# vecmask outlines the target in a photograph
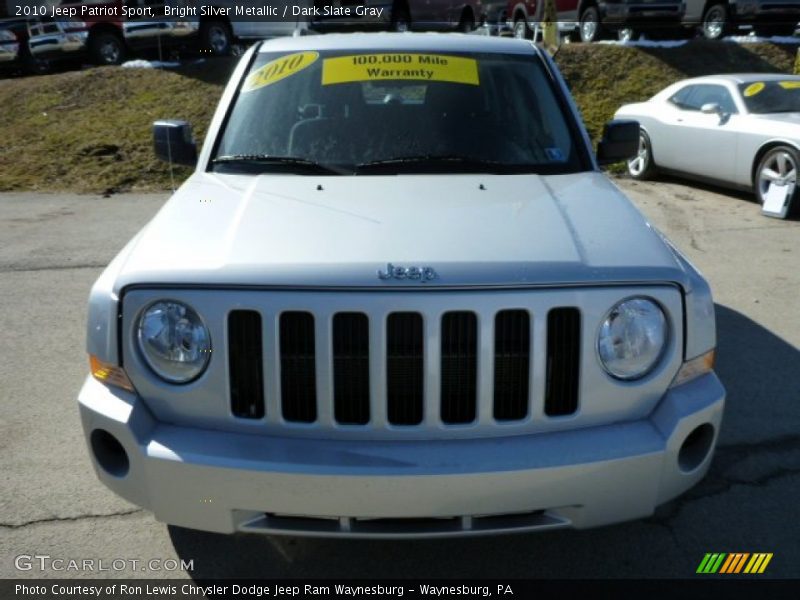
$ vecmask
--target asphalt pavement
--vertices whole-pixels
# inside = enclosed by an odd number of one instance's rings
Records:
[[[717,455],[705,481],[646,520],[597,529],[436,541],[359,541],[207,534],[167,526],[112,494],[96,480],[85,448],[75,398],[88,369],[83,337],[88,290],[106,263],[158,209],[168,196],[128,194],[109,197],[0,193],[0,578],[25,577],[411,577],[691,577],[706,552],[774,552],[766,577],[800,577],[800,501],[800,222],[766,219],[748,196],[674,182],[642,183],[619,181],[651,221],[681,247],[710,280],[717,304],[718,334],[718,371],[729,394]],[[94,571],[40,569],[41,561],[16,558],[36,555],[75,560],[95,559]],[[193,562],[192,572],[167,570],[168,558]],[[155,559],[162,561],[160,570],[141,570],[141,562]],[[127,561],[123,570],[108,568],[114,560]],[[98,572],[100,558],[108,570]]]

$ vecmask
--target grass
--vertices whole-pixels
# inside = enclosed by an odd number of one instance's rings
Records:
[[[173,70],[101,68],[43,76],[0,80],[0,190],[76,191],[90,193],[106,193],[169,189],[170,181],[168,167],[153,156],[150,125],[157,118],[181,118],[193,123],[196,139],[202,140],[224,84],[236,62],[232,59],[218,59]],[[797,47],[762,43],[744,45],[695,41],[677,48],[638,48],[609,45],[566,45],[555,58],[567,80],[592,138],[598,139],[604,125],[622,103],[644,100],[666,85],[681,78],[721,72],[792,72]],[[188,175],[188,169],[178,168],[174,173],[179,180]]]

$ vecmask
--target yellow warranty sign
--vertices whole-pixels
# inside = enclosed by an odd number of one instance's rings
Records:
[[[456,83],[479,86],[477,60],[469,58],[441,55],[401,53],[384,53],[382,54],[363,54],[324,59],[322,69],[322,85],[370,81],[399,80],[417,80]]]
[[[744,97],[750,97],[755,95],[761,92],[765,88],[765,84],[762,82],[757,82],[748,86],[743,92]]]
[[[783,81],[779,82],[779,85],[783,88],[788,90],[800,88],[800,81],[796,80],[794,81]]]
[[[277,82],[295,74],[304,69],[312,65],[319,57],[318,52],[308,51],[288,55],[278,58],[267,63],[250,74],[247,78],[242,88],[242,92],[249,92]]]

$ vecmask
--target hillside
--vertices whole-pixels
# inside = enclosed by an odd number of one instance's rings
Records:
[[[42,76],[0,80],[0,190],[41,190],[107,193],[129,190],[157,190],[170,188],[168,167],[153,157],[150,125],[156,118],[181,118],[193,123],[196,137],[201,140],[235,59],[217,59],[172,70],[100,68]],[[718,43],[696,41],[674,48],[625,47],[614,45],[565,45],[555,57],[571,88],[592,136],[596,137],[617,108],[623,103],[645,99],[672,81],[685,77],[720,72],[792,72],[796,45]],[[176,178],[184,178],[189,170],[176,169]]]

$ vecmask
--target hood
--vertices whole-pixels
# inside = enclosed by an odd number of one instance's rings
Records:
[[[409,288],[449,286],[512,286],[685,280],[685,274],[669,248],[624,195],[602,173],[591,172],[567,175],[476,175],[330,176],[194,174],[137,237],[117,276],[117,289],[134,284],[167,284]],[[386,271],[388,265],[435,269],[436,278],[428,282],[378,278],[378,270]]]

